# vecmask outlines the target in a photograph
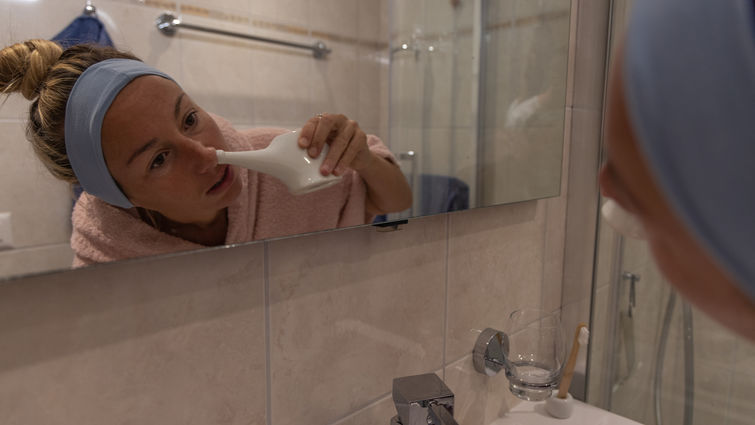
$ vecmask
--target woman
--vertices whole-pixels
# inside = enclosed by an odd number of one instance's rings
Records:
[[[168,75],[147,66],[130,54],[110,48],[80,45],[65,50],[51,41],[32,40],[10,46],[0,51],[0,90],[5,93],[18,91],[32,102],[27,135],[39,156],[54,176],[85,189],[74,208],[71,244],[75,254],[74,265],[80,265],[326,229],[370,222],[374,215],[406,209],[412,201],[409,186],[390,153],[378,138],[366,135],[357,124],[342,115],[321,114],[309,120],[302,128],[299,144],[315,159],[327,142],[330,147],[320,172],[342,176],[341,184],[306,195],[292,196],[278,179],[260,173],[217,163],[215,149],[236,150],[261,149],[285,129],[258,129],[239,133],[226,121],[201,109]]]
[[[601,190],[639,220],[661,271],[683,296],[718,321],[751,340],[755,340],[755,168],[755,7],[753,0],[733,0],[722,2],[703,0],[636,0],[625,43],[613,64],[608,90],[606,120],[607,159],[600,176]]]

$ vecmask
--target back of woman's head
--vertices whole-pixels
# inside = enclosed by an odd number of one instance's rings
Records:
[[[77,45],[65,50],[52,41],[36,39],[12,45],[0,50],[0,93],[7,94],[19,92],[27,99],[31,101],[27,131],[27,137],[32,144],[36,153],[51,173],[57,178],[72,183],[78,183],[66,153],[64,130],[66,105],[72,89],[78,78],[88,67],[104,60],[117,58],[138,59],[131,54],[119,51],[113,48],[91,45]]]

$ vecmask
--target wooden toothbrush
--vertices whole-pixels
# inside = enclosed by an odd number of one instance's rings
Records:
[[[569,357],[565,366],[557,397],[561,399],[566,399],[573,376],[580,345],[586,345],[589,337],[589,332],[585,323],[580,323],[577,327],[575,334],[571,351]]]

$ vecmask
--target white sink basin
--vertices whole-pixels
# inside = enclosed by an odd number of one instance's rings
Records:
[[[549,424],[570,425],[641,425],[640,423],[620,416],[605,410],[589,405],[575,399],[573,412],[568,419],[558,419],[549,415],[545,409],[545,402],[533,402],[523,401],[512,409],[509,413],[493,422],[489,425],[545,425]]]

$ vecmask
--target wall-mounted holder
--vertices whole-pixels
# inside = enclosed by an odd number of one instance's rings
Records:
[[[473,350],[473,362],[476,371],[492,377],[504,369],[512,393],[522,399],[532,401],[541,401],[550,397],[553,390],[558,388],[565,359],[564,338],[558,317],[551,315],[544,316],[520,310],[513,312],[510,317],[515,323],[514,329],[519,329],[510,335],[489,327],[480,333]]]

